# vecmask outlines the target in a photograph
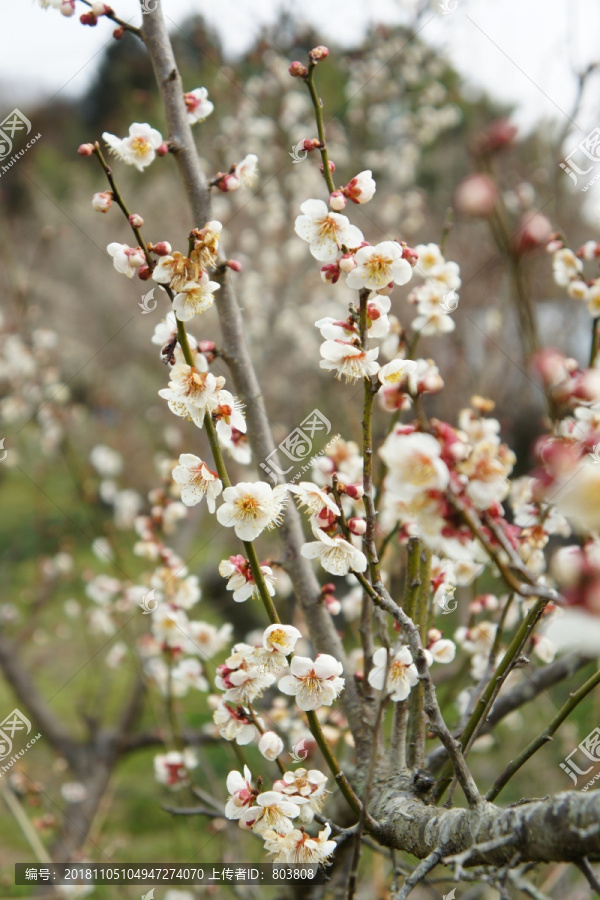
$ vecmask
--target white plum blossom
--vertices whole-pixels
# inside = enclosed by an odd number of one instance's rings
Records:
[[[107,247],[108,254],[112,257],[114,268],[120,273],[131,279],[140,267],[146,262],[143,251],[138,247],[132,248],[125,244],[121,244],[117,242],[112,242]]]
[[[304,711],[315,710],[322,706],[330,706],[343,689],[346,680],[340,677],[343,670],[342,664],[332,656],[328,654],[319,654],[314,661],[309,658],[296,656],[291,661],[291,674],[280,679],[278,686],[281,691],[288,695],[295,696],[297,704]]]
[[[301,482],[297,485],[291,484],[288,485],[288,490],[296,495],[297,501],[299,505],[304,507],[310,514],[318,513],[325,508],[329,510],[336,516],[340,516],[340,509],[331,495],[321,488],[310,482]]]
[[[195,124],[203,121],[214,111],[214,105],[208,98],[208,90],[204,87],[200,87],[188,92],[184,93],[184,99],[186,106],[189,124]]]
[[[238,745],[243,746],[252,743],[259,737],[260,733],[255,723],[239,708],[231,708],[220,697],[213,714],[213,720],[219,729],[220,736],[229,741],[235,741]]]
[[[582,261],[576,257],[572,250],[564,247],[553,254],[553,274],[555,283],[560,286],[567,286],[571,280],[577,278],[583,269]]]
[[[206,411],[210,412],[218,406],[217,391],[223,386],[225,379],[221,376],[215,377],[211,372],[199,370],[200,361],[205,359],[198,354],[196,365],[192,367],[185,363],[178,363],[171,368],[168,388],[159,390],[159,395],[168,401],[169,407],[174,414],[178,416],[191,419],[199,428],[203,428],[203,421]]]
[[[383,690],[385,686],[390,693],[392,701],[404,701],[408,696],[411,690],[418,682],[418,673],[408,646],[403,646],[388,660],[388,652],[386,648],[381,647],[377,649],[373,655],[373,667],[369,673],[368,680],[371,685],[378,690]],[[388,670],[386,683],[386,666]]]
[[[104,478],[112,478],[119,475],[122,471],[123,467],[123,457],[119,452],[105,445],[99,444],[94,447],[90,454],[90,461],[98,473]]]
[[[240,554],[221,561],[218,570],[223,577],[228,579],[227,590],[232,591],[234,602],[244,602],[254,595],[260,597],[254,579],[249,562]],[[268,566],[262,564],[261,569],[266,587],[270,596],[274,596],[275,592],[273,570]]]
[[[248,808],[253,804],[258,792],[252,785],[252,778],[251,773],[248,767],[244,766],[243,774],[237,771],[231,771],[227,778],[226,785],[230,796],[225,806],[225,816],[231,820],[239,819]]]
[[[311,836],[304,830],[293,829],[284,835],[274,830],[265,831],[262,836],[265,840],[264,846],[274,863],[280,864],[284,863],[298,865],[317,865],[326,861],[334,852],[337,846],[336,842],[329,839],[331,832],[330,824],[326,824],[324,829],[318,833],[316,838]]]
[[[278,653],[287,656],[293,653],[297,642],[302,636],[301,632],[293,626],[289,625],[284,625],[276,623],[267,627],[263,635],[262,642],[264,649],[272,653]]]
[[[319,540],[302,545],[301,553],[306,559],[318,559],[325,571],[338,576],[347,575],[350,571],[365,572],[367,565],[367,561],[365,555],[339,534],[332,537],[322,530],[319,534]]]
[[[426,245],[420,244],[414,248],[418,258],[417,266],[419,271],[424,274],[428,274],[435,271],[438,267],[444,263],[444,257],[438,245],[434,243],[430,243]]]
[[[362,234],[358,228],[350,223],[347,217],[331,211],[323,200],[310,199],[304,202],[300,207],[303,214],[296,218],[295,227],[296,234],[309,243],[311,255],[321,262],[333,262],[341,253],[342,246],[352,249],[360,246],[364,239]]]
[[[452,640],[440,638],[432,643],[427,649],[430,654],[433,662],[444,664],[450,663],[454,660],[456,653],[456,646]]]
[[[215,291],[220,290],[220,284],[214,281],[210,281],[207,274],[203,273],[197,282],[193,281],[186,283],[181,291],[175,295],[173,302],[173,310],[178,320],[183,322],[187,322],[196,315],[203,313],[213,305]]]
[[[280,523],[282,512],[287,501],[287,486],[279,485],[272,488],[264,482],[242,482],[223,491],[223,504],[217,511],[218,522],[227,527],[233,527],[238,538],[244,541],[254,541],[265,528],[271,529]]]
[[[217,392],[217,404],[212,414],[217,418],[216,429],[220,441],[226,443],[232,440],[234,431],[242,434],[246,432],[247,428],[246,421],[243,412],[244,404],[236,398],[227,390],[221,389]]]
[[[261,696],[264,691],[274,683],[276,677],[272,674],[264,672],[256,668],[245,669],[239,668],[228,674],[224,679],[220,676],[216,676],[215,683],[218,687],[225,690],[224,696],[226,700],[244,706]]]
[[[348,383],[377,374],[380,365],[376,362],[380,348],[374,348],[370,350],[364,350],[352,343],[339,340],[326,340],[320,347],[321,356],[320,367],[329,371],[334,371],[338,380],[344,377]]]
[[[410,500],[422,491],[445,489],[449,481],[449,471],[441,456],[441,445],[432,435],[416,432],[406,434],[395,431],[388,436],[379,450],[379,454],[388,467],[388,483],[390,488],[399,499]]]
[[[307,770],[303,768],[299,768],[294,771],[288,771],[284,773],[281,779],[275,782],[274,789],[280,791],[293,799],[297,795],[307,799],[309,803],[305,803],[301,806],[300,819],[303,823],[313,822],[314,814],[321,811],[328,793],[326,789],[327,777],[318,770]]]
[[[417,368],[417,363],[412,360],[396,358],[392,360],[380,368],[377,374],[378,379],[384,387],[404,385],[409,389],[409,376],[416,372]]]
[[[367,289],[376,291],[386,287],[390,283],[401,285],[405,284],[412,278],[412,268],[409,262],[403,258],[403,247],[395,241],[385,241],[373,246],[362,247],[354,254],[357,265],[347,276],[346,283],[349,288],[358,290]]]
[[[273,791],[266,791],[256,796],[256,805],[244,810],[239,818],[240,827],[253,830],[256,834],[262,834],[267,831],[273,830],[280,834],[285,834],[293,830],[291,819],[296,818],[300,812],[300,805],[289,800],[279,792]]]
[[[215,501],[222,491],[222,483],[216,472],[210,470],[202,460],[193,454],[180,454],[179,465],[174,468],[172,473],[174,481],[181,487],[181,500],[188,507],[194,506],[201,502],[202,498],[206,495],[209,512],[214,513],[216,505]]]
[[[133,123],[130,127],[128,136],[121,139],[105,131],[102,136],[112,153],[124,162],[135,167],[141,171],[153,161],[156,155],[156,151],[163,142],[162,134],[146,123]]]
[[[189,784],[189,771],[198,765],[197,759],[193,750],[186,748],[183,752],[171,751],[166,754],[159,754],[154,759],[154,769],[156,780],[160,783],[172,789],[177,790],[186,786]]]
[[[273,761],[283,752],[284,748],[283,740],[273,731],[265,731],[261,736],[258,743],[258,751],[268,760]]]
[[[242,160],[235,165],[235,177],[238,181],[241,187],[252,187],[256,181],[258,173],[258,157],[254,154],[249,154]]]
[[[343,192],[346,197],[357,204],[362,204],[371,200],[375,193],[376,187],[376,183],[372,177],[372,170],[366,170],[361,172],[350,181],[345,187]]]

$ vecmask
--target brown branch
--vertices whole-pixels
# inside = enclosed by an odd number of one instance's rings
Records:
[[[143,17],[143,32],[146,46],[162,98],[174,156],[186,189],[195,225],[202,227],[211,217],[210,190],[199,160],[187,115],[182,84],[159,0],[156,9]],[[215,276],[221,283],[216,305],[220,323],[224,352],[227,357],[236,390],[246,404],[249,438],[256,460],[265,460],[275,447],[260,387],[246,344],[242,315],[226,267],[220,267]],[[317,651],[330,653],[342,662],[346,671],[352,671],[342,643],[327,609],[320,601],[320,588],[311,564],[300,553],[304,540],[302,522],[294,504],[288,504],[285,519],[279,530],[284,548],[283,564],[290,575],[298,601],[303,611],[311,637]],[[348,677],[342,700],[347,718],[357,744],[368,744],[368,736],[363,722],[360,696],[352,679]]]

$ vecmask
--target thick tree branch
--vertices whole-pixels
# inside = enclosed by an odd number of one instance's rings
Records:
[[[580,861],[586,858],[600,860],[600,793],[584,794],[572,791],[558,794],[553,797],[503,809],[486,802],[470,809],[449,809],[427,806],[417,800],[386,772],[380,779],[377,803],[372,805],[372,811],[380,826],[378,838],[384,845],[408,852],[423,860],[439,851],[444,858],[470,851],[463,864],[468,866],[481,865],[504,866],[514,857],[515,848],[512,838],[516,837],[520,862]]]

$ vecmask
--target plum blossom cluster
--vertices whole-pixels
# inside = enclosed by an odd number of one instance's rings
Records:
[[[461,285],[458,263],[444,260],[440,248],[435,244],[431,243],[427,245],[418,245],[415,249],[418,259],[415,271],[424,279],[422,284],[414,288],[409,295],[408,300],[417,306],[418,315],[411,324],[413,329],[424,336],[448,333],[454,330],[455,324],[450,314],[456,309],[459,299],[457,292]]]
[[[0,313],[0,383],[3,387],[0,402],[0,423],[5,427],[24,425],[29,421],[34,421],[39,431],[39,444],[46,455],[52,454],[60,444],[69,423],[76,412],[72,403],[70,390],[63,380],[56,359],[60,336],[53,330],[39,327],[32,329],[28,338],[23,338],[4,316]],[[16,461],[16,457],[6,449],[8,465]]]
[[[231,771],[227,779],[227,786],[230,796],[225,807],[225,813],[228,819],[238,821],[241,828],[252,831],[264,841],[264,847],[275,863],[314,864],[324,863],[332,854],[336,847],[335,841],[329,840],[332,828],[328,825],[313,838],[303,827],[312,822],[315,813],[320,811],[326,795],[326,777],[317,770],[307,770],[303,768],[285,772],[282,778],[275,782],[271,791],[261,791],[262,783],[257,788],[253,785],[251,771],[245,765],[243,773]]]

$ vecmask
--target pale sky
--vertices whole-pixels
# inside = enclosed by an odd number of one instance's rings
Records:
[[[573,105],[575,82],[572,71],[600,58],[600,4],[595,0],[431,0],[431,10],[423,16],[422,38],[444,49],[457,68],[471,84],[487,89],[494,97],[519,104],[514,120],[525,129],[540,119],[556,118],[564,122]],[[7,111],[19,103],[25,105],[40,96],[71,96],[80,92],[92,79],[104,46],[111,40],[112,24],[102,19],[96,28],[82,27],[75,16],[67,19],[54,10],[41,10],[38,0],[0,0],[0,19],[3,39],[0,57],[0,101]],[[162,0],[164,15],[179,25],[190,12],[202,12],[221,33],[228,53],[235,54],[246,48],[262,23],[273,21],[279,8],[290,9],[313,24],[323,40],[349,45],[359,40],[368,22],[406,21],[416,0],[306,0],[301,4],[287,0],[230,0]],[[588,99],[577,121],[582,133],[573,130],[574,146],[600,119],[600,74],[590,84]],[[140,20],[138,0],[112,0],[116,12],[124,19]],[[453,11],[444,15],[440,7],[442,1]]]

